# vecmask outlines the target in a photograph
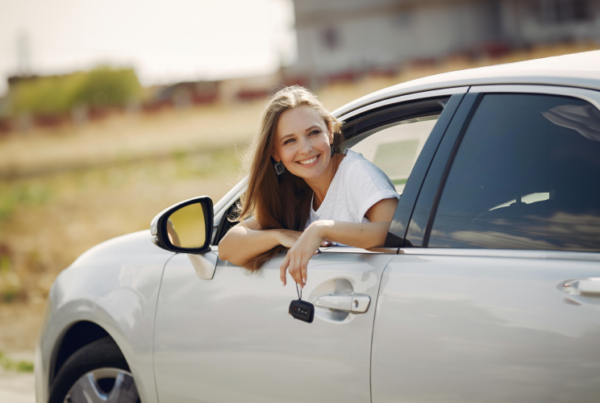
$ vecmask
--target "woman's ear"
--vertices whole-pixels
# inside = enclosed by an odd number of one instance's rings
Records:
[[[327,123],[327,127],[329,134],[330,145],[331,144],[333,144],[334,139],[334,135],[332,125],[331,123]]]
[[[272,156],[272,157],[275,161],[276,162],[280,162],[281,160],[281,159],[278,154],[276,150],[274,149],[271,156]]]

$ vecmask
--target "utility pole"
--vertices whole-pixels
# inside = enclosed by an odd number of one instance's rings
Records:
[[[31,47],[29,33],[25,30],[21,30],[17,35],[16,41],[17,61],[17,75],[22,76],[28,76],[32,74],[31,57]]]

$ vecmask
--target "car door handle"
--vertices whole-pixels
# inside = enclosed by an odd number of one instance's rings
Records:
[[[576,279],[567,281],[562,285],[562,290],[566,293],[572,295],[582,295],[589,296],[600,297],[600,276],[595,278]]]
[[[352,313],[365,313],[369,308],[371,298],[367,295],[356,294],[354,295],[333,295],[324,295],[317,298],[314,305],[321,308],[328,308],[334,310],[339,310]]]
[[[589,278],[587,279],[583,279],[578,281],[578,289],[580,293],[585,294],[592,294],[600,297],[600,278]]]

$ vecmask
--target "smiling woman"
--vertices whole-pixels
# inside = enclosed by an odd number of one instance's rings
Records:
[[[326,110],[313,94],[301,87],[293,86],[284,89],[275,94],[266,108],[256,140],[247,190],[242,202],[239,224],[230,230],[219,244],[219,257],[254,271],[277,253],[290,248],[281,266],[281,281],[286,285],[286,269],[298,285],[306,285],[308,262],[322,244],[336,243],[363,248],[369,248],[383,245],[397,204],[398,196],[391,181],[382,171],[359,154],[353,152],[339,153],[342,145],[341,123]]]

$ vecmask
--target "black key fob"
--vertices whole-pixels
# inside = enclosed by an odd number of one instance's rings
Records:
[[[314,305],[308,302],[300,300],[294,300],[290,302],[289,310],[289,314],[291,315],[296,319],[310,323],[312,323],[314,318]]]

